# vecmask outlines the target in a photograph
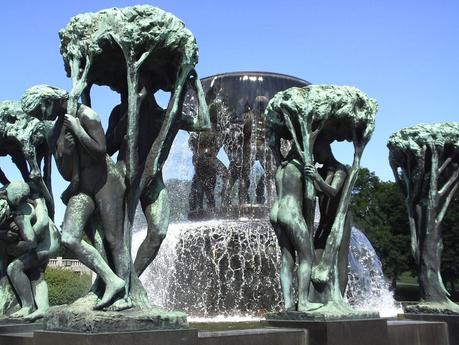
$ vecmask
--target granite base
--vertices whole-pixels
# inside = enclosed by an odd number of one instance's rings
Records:
[[[185,330],[162,330],[146,331],[124,332],[90,333],[47,331],[38,331],[34,332],[34,345],[55,345],[59,344],[78,345],[198,345],[198,330],[187,329]]]
[[[379,319],[347,320],[324,321],[310,320],[291,320],[269,319],[261,322],[267,325],[277,327],[301,329],[305,329],[308,331],[309,345],[353,345],[357,344],[362,345],[388,345],[388,337],[386,320],[377,318]]]
[[[447,324],[449,341],[449,345],[459,345],[459,315],[436,314],[418,313],[406,313],[402,315],[406,319],[413,320],[428,321],[439,322],[443,322]]]
[[[389,342],[390,345],[449,345],[448,338],[448,329],[446,323],[440,322],[430,322],[406,320],[392,320],[387,322]]]
[[[199,345],[309,345],[307,331],[302,329],[290,329],[268,328],[262,329],[236,330],[212,332],[199,332]]]

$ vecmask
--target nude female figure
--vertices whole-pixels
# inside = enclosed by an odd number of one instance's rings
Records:
[[[278,166],[275,178],[277,194],[277,198],[271,210],[270,219],[276,233],[281,251],[281,258],[280,281],[284,298],[285,310],[290,311],[307,311],[319,308],[322,304],[309,302],[309,297],[311,270],[314,258],[313,237],[313,229],[309,229],[304,217],[303,205],[304,201],[304,183],[303,166],[300,155],[293,144],[290,151],[285,158],[281,155],[279,133],[270,133],[268,137],[270,146]],[[293,274],[296,260],[298,263],[297,275],[298,285],[298,305],[295,304],[295,299],[293,295]]]

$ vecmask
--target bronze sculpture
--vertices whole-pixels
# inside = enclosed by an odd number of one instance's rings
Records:
[[[418,274],[421,303],[406,307],[407,311],[417,312],[459,314],[459,306],[451,301],[442,280],[440,268],[443,246],[442,239],[441,224],[450,203],[459,187],[459,123],[442,123],[444,124],[420,125],[403,129],[395,133],[389,138],[388,147],[390,151],[389,160],[396,180],[405,196],[405,200],[409,221],[411,236],[411,248]]]
[[[2,256],[3,266],[7,268],[7,274],[21,306],[19,310],[8,316],[12,318],[23,318],[28,321],[33,321],[44,316],[49,308],[47,284],[43,277],[45,269],[50,257],[56,254],[60,246],[60,236],[58,231],[48,214],[46,203],[43,197],[37,193],[33,193],[26,182],[12,181],[5,189],[5,199],[0,199],[3,204],[1,219],[3,248],[7,254]]]
[[[305,316],[295,317],[322,317],[331,319],[335,318],[362,317],[348,306],[343,297],[347,271],[347,245],[350,231],[348,210],[352,187],[355,182],[363,150],[374,129],[374,119],[378,104],[356,88],[322,85],[299,88],[292,88],[277,94],[271,99],[265,112],[269,135],[269,143],[279,168],[276,174],[276,183],[278,198],[271,211],[271,221],[278,237],[282,252],[281,282],[286,310],[303,312]],[[355,152],[352,167],[346,167],[334,158],[330,148],[330,143],[335,140],[347,140],[353,142]],[[299,258],[298,277],[298,303],[296,306],[292,295],[293,273],[296,254]],[[318,194],[321,217],[318,229],[314,231],[314,215],[316,200]],[[281,141],[290,140],[290,151],[284,156],[281,152]],[[320,163],[324,166],[316,171],[315,163]],[[270,317],[286,317],[282,316],[270,315]]]

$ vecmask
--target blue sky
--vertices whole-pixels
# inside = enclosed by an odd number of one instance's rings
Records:
[[[421,123],[459,121],[459,1],[453,1],[282,1],[143,1],[173,13],[180,18],[195,35],[200,49],[200,62],[197,69],[201,77],[224,72],[249,70],[268,71],[290,74],[317,84],[354,85],[379,101],[380,106],[374,135],[365,152],[362,164],[385,180],[392,178],[387,159],[386,143],[390,134],[401,128]],[[65,74],[59,50],[58,30],[64,27],[73,15],[115,6],[137,5],[139,1],[3,1],[0,7],[0,37],[1,53],[0,76],[0,96],[2,100],[20,98],[24,90],[33,85],[43,83],[70,89],[71,83]],[[106,88],[96,87],[93,92],[93,107],[99,112],[105,126],[110,109],[118,103],[118,98]],[[338,159],[350,162],[350,147],[336,147]],[[55,170],[54,193],[57,199],[65,186]],[[171,161],[181,160],[180,155],[176,149],[172,154]],[[62,206],[58,206],[57,222],[62,218]],[[8,175],[15,178],[14,168],[7,168]],[[189,167],[185,164],[180,173],[189,174]],[[9,160],[0,158],[1,166],[9,165]],[[166,167],[166,175],[172,169]]]

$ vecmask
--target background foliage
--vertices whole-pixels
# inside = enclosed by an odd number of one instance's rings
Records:
[[[410,248],[410,233],[407,214],[404,199],[399,187],[394,182],[381,180],[376,174],[363,167],[360,171],[353,192],[351,207],[354,225],[366,234],[376,251],[382,262],[385,276],[392,281],[393,288],[399,288],[396,294],[401,299],[416,299],[416,271]],[[442,225],[444,248],[442,258],[442,276],[445,283],[454,296],[459,274],[459,194],[451,203]]]
[[[62,269],[47,267],[45,274],[45,278],[48,284],[49,290],[49,297],[50,305],[70,304],[79,298],[87,294],[91,286],[91,276],[88,274],[80,274],[67,269]]]

